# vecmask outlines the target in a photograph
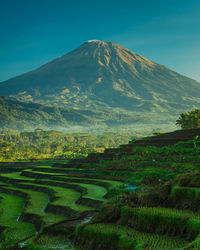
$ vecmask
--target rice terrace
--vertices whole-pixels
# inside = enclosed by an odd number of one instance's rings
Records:
[[[0,250],[170,250],[200,250],[200,46],[200,0],[117,0],[76,0],[72,1],[60,0],[0,0],[0,28],[1,32],[0,45]]]
[[[1,163],[0,190],[0,197],[1,249],[125,249],[199,249],[200,243],[200,156],[200,141],[193,138],[200,133],[200,129],[188,129],[158,135],[131,142],[118,148],[111,148],[102,153],[93,153],[84,158],[67,162],[63,161],[47,161],[8,163]]]

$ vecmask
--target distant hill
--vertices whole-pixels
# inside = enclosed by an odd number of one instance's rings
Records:
[[[139,120],[143,121],[151,119],[153,123],[157,123],[159,119],[167,121],[171,119],[175,121],[179,113],[200,106],[200,83],[177,73],[171,70],[129,50],[113,42],[107,42],[95,40],[91,40],[86,42],[81,46],[65,55],[50,62],[31,72],[21,75],[0,83],[1,94],[25,102],[34,102],[46,105],[65,107],[87,112],[90,111],[97,113],[100,120],[110,124],[118,122],[119,114],[128,116],[127,120],[122,117],[120,122],[128,122],[133,123],[137,120],[136,115],[140,116]],[[110,122],[107,118],[110,117]]]
[[[19,102],[15,100],[10,100],[4,97],[0,96],[0,128],[20,129],[34,129],[32,128],[42,127],[47,129],[59,127],[66,127],[72,125],[85,125],[91,123],[91,119],[77,111],[55,107],[48,107],[40,104]]]

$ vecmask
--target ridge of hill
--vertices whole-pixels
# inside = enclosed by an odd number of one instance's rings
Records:
[[[8,99],[5,97],[0,96],[0,127],[3,129],[17,129],[21,130],[26,129],[32,129],[40,127],[48,129],[59,127],[67,127],[73,125],[85,125],[92,122],[90,118],[83,114],[77,111],[70,109],[55,107],[50,107],[35,103],[27,103]]]

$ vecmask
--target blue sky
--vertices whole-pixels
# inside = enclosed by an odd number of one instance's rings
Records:
[[[8,79],[12,77],[32,70],[53,59],[66,53],[79,46],[87,40],[94,39],[116,42],[154,61],[192,78],[200,81],[200,0],[125,0],[121,1],[117,0],[84,0],[0,0],[0,81]]]

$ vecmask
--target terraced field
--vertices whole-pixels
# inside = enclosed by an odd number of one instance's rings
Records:
[[[91,169],[112,171],[115,176],[127,177],[127,171],[130,177],[127,183],[141,185],[134,194],[126,195],[119,202],[120,196],[117,196],[107,207],[107,215],[105,210],[91,224],[79,225],[75,232],[75,244],[82,249],[135,249],[183,249],[200,249],[200,159],[199,155],[200,149],[200,142],[196,145],[192,140],[188,141],[187,132],[181,134],[183,142],[176,143],[180,140],[170,134],[167,136],[172,136],[170,139],[162,136],[137,142],[134,144],[124,145],[117,149],[107,149],[104,154],[94,154],[89,156],[88,162],[83,163],[84,166]],[[112,216],[115,210],[119,211],[114,217]],[[123,168],[126,172],[123,176],[122,172]],[[192,136],[194,136],[195,131],[192,131]],[[92,164],[92,158],[96,160]],[[109,222],[109,215],[111,219]]]
[[[128,236],[127,238],[133,238],[137,241],[133,241],[131,245],[132,248],[127,248],[130,249],[135,249],[137,242],[138,242],[138,247],[143,244],[139,244],[139,242],[145,242],[146,244],[145,249],[152,249],[150,250],[157,249],[161,249],[165,250],[178,249],[184,246],[187,242],[184,240],[172,237],[162,236],[154,233],[154,234],[147,233],[138,231],[125,226],[115,225],[117,224],[105,223],[100,223],[98,224],[91,225],[87,226],[84,230],[77,230],[78,234],[79,232],[79,238],[81,234],[81,236],[86,238],[87,237],[87,240],[98,247],[99,247],[99,238],[104,235],[102,234],[108,235],[112,235],[111,239],[116,242],[116,243],[120,240],[116,237],[119,235]],[[106,241],[102,244],[100,249],[105,249],[105,246],[109,247],[109,236],[106,243]],[[119,243],[122,245],[120,249],[127,249],[125,245],[123,248],[123,243]],[[116,250],[118,246],[116,244],[115,248]],[[87,236],[86,235],[86,234],[90,236],[89,237]],[[137,249],[143,249],[141,248],[143,247],[139,248]],[[122,237],[121,241],[123,241]],[[81,246],[80,242],[79,243]]]
[[[188,137],[183,137],[183,142],[176,144],[181,138],[175,139],[163,136],[122,146],[116,149],[107,149],[105,153],[91,154],[86,159],[75,160],[68,163],[62,162],[49,164],[45,163],[28,165],[22,164],[0,167],[0,212],[1,248],[5,249],[10,246],[15,248],[17,242],[21,241],[29,249],[36,247],[43,249],[74,249],[66,236],[73,238],[76,249],[88,250],[92,249],[113,250],[152,249],[189,249],[200,250],[200,244],[200,142],[187,141]],[[100,211],[90,224],[89,219],[94,215],[96,211]],[[76,227],[75,233],[71,230]],[[193,137],[195,131],[190,133]]]
[[[19,218],[23,210],[24,205],[24,201],[23,198],[17,196],[4,193],[1,193],[1,198],[0,209],[1,213],[0,218],[0,223],[1,227],[5,227],[4,231],[6,232],[6,237],[8,241],[13,242],[22,238],[24,238],[33,234],[37,231],[36,230],[33,224],[21,221],[19,221]]]
[[[30,236],[34,237],[38,233],[40,233],[53,224],[69,219],[76,219],[83,213],[92,211],[100,208],[106,194],[109,188],[122,185],[121,181],[110,179],[96,178],[91,178],[71,177],[72,169],[63,168],[58,168],[54,166],[38,166],[37,165],[30,167],[31,166],[17,168],[17,166],[13,166],[14,173],[10,167],[5,172],[6,166],[0,176],[0,220],[2,231],[2,236],[1,247],[9,246],[25,239]],[[47,242],[48,235],[42,234],[37,242],[38,245],[52,247],[58,240],[61,235],[56,236],[52,234],[52,238],[55,238],[54,241]],[[70,242],[68,240],[61,245],[67,249],[71,246]],[[84,170],[78,168],[78,172],[84,174]],[[30,238],[27,242],[31,242]]]
[[[198,203],[194,203],[193,196],[190,197],[190,201],[186,201],[190,203],[185,209],[182,205],[185,200],[185,196],[179,196],[175,203],[173,203],[174,190],[172,189],[170,196],[172,200],[171,204],[175,204],[175,207],[181,207],[182,209],[163,207],[140,207],[132,208],[127,206],[121,207],[121,213],[116,223],[95,223],[84,226],[79,226],[76,231],[76,244],[81,246],[85,249],[92,249],[92,246],[96,246],[101,249],[105,249],[110,247],[110,242],[113,242],[112,247],[115,249],[167,249],[191,249],[200,250],[200,215],[199,204],[200,200],[198,198]],[[102,241],[102,237],[104,237],[105,241]],[[194,204],[198,207],[197,210]]]

